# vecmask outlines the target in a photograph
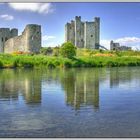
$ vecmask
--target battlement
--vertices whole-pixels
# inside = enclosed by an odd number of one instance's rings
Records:
[[[94,21],[100,21],[100,17],[96,17],[95,16]]]
[[[75,20],[81,20],[81,16],[75,16]]]

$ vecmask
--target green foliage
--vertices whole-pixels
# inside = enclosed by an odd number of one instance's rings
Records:
[[[53,47],[53,56],[59,56],[59,47],[55,47],[54,49]]]
[[[71,42],[67,42],[63,44],[62,45],[60,48],[60,53],[63,57],[70,58],[70,59],[74,57],[75,55],[76,57],[76,48]]]
[[[46,55],[51,55],[53,53],[53,49],[50,47],[42,47],[40,51],[41,54]]]
[[[51,68],[64,67],[68,68],[73,67],[111,67],[130,66],[140,66],[140,52],[136,51],[122,51],[118,52],[114,51],[104,51],[103,54],[107,54],[110,53],[114,55],[110,56],[108,55],[102,56],[90,55],[84,56],[78,55],[80,56],[72,57],[72,56],[68,58],[59,56],[55,56],[37,55],[24,54],[16,55],[4,54],[0,54],[0,68],[4,68],[23,67],[35,67],[46,66],[46,68]],[[93,53],[93,54],[99,53],[99,49],[98,51],[96,50],[95,52],[97,53],[94,53],[94,50],[89,50],[87,49],[83,51],[87,53]],[[117,53],[121,54],[119,55],[115,54]]]
[[[3,64],[1,59],[0,62],[0,67],[3,67]]]
[[[105,52],[101,49],[98,51],[101,53]]]

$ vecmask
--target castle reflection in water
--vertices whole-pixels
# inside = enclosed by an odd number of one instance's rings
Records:
[[[100,87],[99,86],[101,82],[105,82],[108,78],[110,82],[110,87],[112,88],[119,85],[119,83],[123,82],[123,83],[127,82],[131,80],[131,77],[136,77],[131,69],[127,70],[129,72],[125,73],[124,73],[119,70],[115,68],[111,70],[101,69],[92,68],[90,69],[75,69],[57,70],[59,69],[52,70],[42,69],[44,70],[35,69],[37,70],[27,69],[19,69],[11,70],[7,69],[5,70],[1,70],[0,75],[0,100],[18,100],[20,96],[24,99],[27,105],[32,104],[40,105],[41,104],[43,91],[42,88],[42,84],[46,82],[46,86],[48,82],[56,82],[60,84],[61,86],[61,90],[63,90],[65,95],[65,102],[67,105],[72,107],[73,109],[78,110],[82,107],[93,106],[94,109],[97,110],[99,109],[99,91]],[[100,75],[102,75],[102,79],[101,80]]]
[[[67,70],[67,72],[64,72],[63,77],[61,82],[63,87],[65,91],[65,93],[66,101],[67,105],[71,105],[75,109],[77,110],[80,109],[80,106],[87,106],[91,105],[96,109],[98,109],[99,105],[99,74],[97,70],[95,70],[91,69],[87,71],[88,70],[77,69],[79,70]]]
[[[16,70],[2,70],[0,74],[0,99],[15,100],[17,100],[19,97],[19,95],[22,95],[25,100],[27,104],[32,103],[41,103],[41,81],[40,76],[36,71],[30,70],[25,70],[20,69]]]

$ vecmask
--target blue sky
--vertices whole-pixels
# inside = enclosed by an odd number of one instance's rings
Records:
[[[17,28],[19,29],[19,35],[21,33],[27,24],[38,24],[42,25],[42,46],[53,46],[64,43],[64,35],[65,35],[64,31],[65,23],[71,21],[76,16],[81,16],[83,21],[91,21],[95,19],[93,18],[99,16],[101,21],[100,30],[101,44],[109,48],[109,43],[111,39],[122,44],[123,45],[127,45],[131,46],[135,49],[136,48],[140,49],[140,3],[0,3],[0,27],[4,27]]]

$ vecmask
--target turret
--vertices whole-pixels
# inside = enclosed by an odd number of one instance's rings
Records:
[[[81,16],[75,16],[75,20],[77,20],[81,21]]]
[[[25,39],[26,43],[26,51],[29,52],[39,53],[41,46],[41,26],[40,25],[32,24],[28,24],[25,29],[24,32],[26,35],[26,41]]]
[[[99,17],[95,17],[94,19],[95,25],[95,48],[98,49],[99,49],[100,41],[100,18]]]
[[[18,35],[18,29],[14,28],[12,29],[11,30],[11,37],[19,36]]]
[[[0,53],[3,53],[4,51],[4,45],[6,41],[10,38],[10,28],[0,28]]]

